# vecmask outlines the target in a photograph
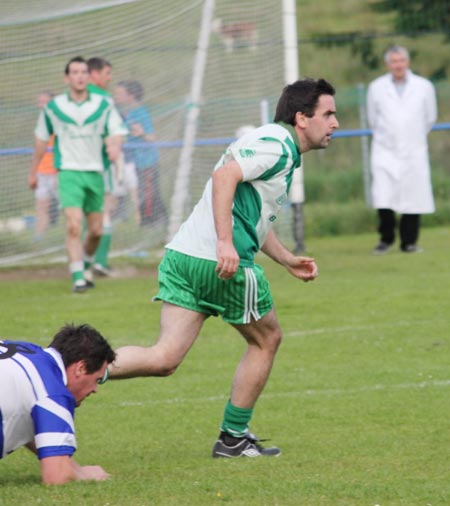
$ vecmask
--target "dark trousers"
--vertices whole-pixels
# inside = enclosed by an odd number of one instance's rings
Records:
[[[400,246],[403,250],[406,246],[416,244],[419,236],[420,218],[420,214],[403,214],[400,219],[399,229],[400,241]],[[394,211],[387,209],[378,209],[378,220],[379,218],[378,230],[382,242],[390,245],[395,241],[396,219]]]
[[[167,221],[167,213],[165,205],[160,195],[159,178],[159,173],[157,165],[152,167],[141,169],[137,171],[138,179],[138,188],[139,208],[141,219],[141,224],[143,225],[160,221],[165,222]]]

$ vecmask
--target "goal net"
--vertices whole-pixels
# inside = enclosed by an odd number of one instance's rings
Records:
[[[119,82],[132,80],[140,83],[144,92],[141,102],[150,113],[155,131],[158,162],[152,169],[156,173],[145,184],[149,184],[149,220],[140,218],[133,182],[124,186],[114,199],[112,242],[112,255],[140,255],[162,246],[195,204],[213,167],[226,146],[242,126],[257,126],[273,117],[275,103],[284,84],[282,1],[254,0],[92,0],[41,0],[37,2],[22,0],[3,0],[0,9],[0,66],[2,73],[0,88],[0,265],[64,257],[64,218],[51,198],[45,204],[50,222],[43,232],[35,194],[28,188],[27,181],[33,149],[33,134],[38,115],[37,98],[44,90],[56,94],[64,92],[63,69],[68,60],[74,56],[105,58],[113,64],[113,79],[109,90],[113,94]],[[277,224],[290,239],[289,215],[287,211]]]

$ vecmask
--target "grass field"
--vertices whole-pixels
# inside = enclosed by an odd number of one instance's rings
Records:
[[[320,277],[310,285],[297,282],[279,267],[261,259],[270,280],[285,338],[268,384],[256,408],[252,428],[261,437],[269,437],[284,450],[280,459],[213,460],[210,456],[236,364],[244,348],[235,332],[216,318],[207,322],[196,345],[173,377],[109,382],[79,408],[76,421],[79,449],[75,457],[81,464],[100,463],[113,477],[105,483],[74,483],[61,487],[45,487],[39,484],[38,462],[25,450],[19,450],[0,464],[0,505],[167,506],[205,506],[225,504],[240,506],[449,506],[450,498],[448,395],[450,386],[449,360],[450,232],[446,228],[425,229],[420,240],[426,252],[410,256],[395,251],[383,257],[370,256],[375,235],[313,239],[307,242],[320,267]],[[96,290],[83,296],[71,294],[69,279],[47,279],[34,271],[0,271],[1,336],[27,339],[46,345],[51,335],[66,321],[88,322],[99,328],[115,347],[127,343],[152,343],[158,330],[159,305],[149,301],[157,286],[153,268],[138,265],[140,277],[100,281]]]

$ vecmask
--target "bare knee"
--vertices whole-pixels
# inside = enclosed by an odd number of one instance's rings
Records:
[[[274,354],[276,353],[282,341],[282,332],[280,328],[277,328],[272,331],[267,341],[268,341],[268,345],[271,350],[272,350]]]
[[[77,238],[81,237],[81,225],[77,223],[72,222],[67,224],[66,230],[67,232],[67,236],[73,238]]]

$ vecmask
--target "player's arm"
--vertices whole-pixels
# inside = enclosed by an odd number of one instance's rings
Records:
[[[263,252],[273,260],[282,265],[295,277],[304,281],[310,281],[315,279],[318,274],[318,269],[314,259],[309,257],[297,256],[293,255],[277,238],[275,233],[272,229],[267,235],[266,239],[261,249]]]
[[[108,159],[112,162],[117,161],[122,151],[122,145],[125,138],[121,135],[113,135],[106,138],[105,142]]]
[[[88,480],[102,481],[107,479],[111,476],[99,466],[81,466],[69,456],[55,456],[43,458],[40,461],[42,481],[46,484],[57,485],[66,483],[71,481]]]
[[[47,457],[40,460],[41,474],[43,483],[48,484],[63,484],[71,481],[88,480],[92,480],[101,481],[109,478],[111,476],[99,466],[80,466],[74,459],[67,455],[61,456]],[[37,449],[33,440],[25,445],[31,452],[37,455]]]
[[[37,173],[38,167],[43,157],[46,152],[48,141],[42,140],[35,136],[34,150],[31,167],[28,178],[28,184],[31,189],[35,189],[37,185]]]
[[[217,237],[217,262],[216,271],[221,279],[230,279],[235,273],[239,265],[239,257],[233,243],[232,216],[232,209],[233,201],[237,186],[243,179],[242,171],[239,165],[235,160],[231,160],[215,171],[212,176],[212,194],[214,221]]]

